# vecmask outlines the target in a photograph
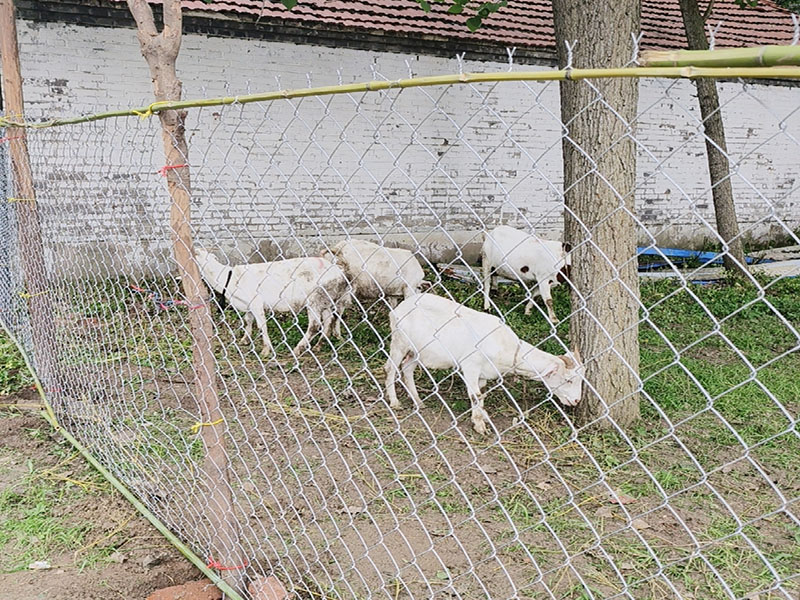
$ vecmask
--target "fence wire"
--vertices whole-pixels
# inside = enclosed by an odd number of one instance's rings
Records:
[[[407,380],[397,380],[400,409],[390,410],[385,369],[391,347],[390,298],[351,287],[352,305],[341,316],[341,336],[317,336],[313,349],[294,354],[310,318],[303,306],[264,312],[275,357],[264,356],[259,329],[244,340],[245,312],[213,296],[214,354],[223,422],[206,423],[193,386],[189,304],[176,278],[158,119],[115,119],[28,132],[62,379],[57,386],[43,382],[59,421],[193,551],[220,571],[236,568],[248,578],[274,574],[297,598],[797,598],[800,593],[800,521],[798,517],[800,286],[790,270],[758,271],[737,282],[722,277],[707,254],[679,258],[662,247],[704,239],[712,252],[721,242],[714,230],[701,120],[688,82],[650,81],[631,132],[639,154],[635,220],[641,250],[640,332],[642,421],[625,431],[578,428],[557,387],[506,372],[500,363],[518,363],[517,347],[489,351],[483,343],[493,332],[458,338],[444,350],[481,358],[491,371],[481,373],[488,432],[476,433],[463,376],[424,354],[446,339],[455,317],[422,319],[416,386],[421,402],[411,401]],[[485,311],[480,253],[486,234],[502,224],[552,240],[562,239],[562,138],[570,131],[559,119],[556,83],[504,82],[352,94],[190,110],[188,128],[194,243],[214,255],[223,280],[230,266],[307,257],[312,267],[337,276],[339,271],[319,257],[347,239],[412,250],[402,264],[423,267],[425,292],[498,317],[517,337],[552,355],[566,354],[572,305],[569,282],[553,287],[555,325],[540,298],[528,317],[523,310],[539,288],[500,277]],[[796,87],[776,87],[772,105],[758,87],[729,83],[723,93],[733,184],[743,238],[763,247],[798,245],[797,176],[785,166],[800,150]],[[205,427],[215,427],[227,441],[229,481],[242,565],[214,562],[213,504],[203,471]],[[32,352],[13,201],[0,209],[0,319]],[[300,277],[298,269],[283,279],[260,274],[265,297]],[[233,286],[249,307],[256,305],[236,273]],[[513,268],[508,245],[498,267]],[[211,287],[230,285],[204,271]],[[416,296],[395,312],[425,303]],[[482,317],[464,313],[474,329]]]

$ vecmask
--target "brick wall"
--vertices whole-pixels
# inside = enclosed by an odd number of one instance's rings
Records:
[[[245,259],[255,249],[299,239],[300,251],[316,251],[323,240],[354,234],[401,237],[410,233],[422,240],[467,240],[483,226],[508,221],[554,238],[561,236],[561,132],[557,83],[518,83],[419,89],[193,110],[188,121],[197,236],[204,243],[239,249]],[[132,118],[44,130],[30,135],[47,236],[61,248],[58,255],[91,269],[98,258],[111,273],[141,267],[168,268],[168,200],[163,179],[155,173],[163,164],[158,120]],[[457,60],[431,56],[186,34],[178,64],[186,99],[342,82],[450,73],[459,70]],[[689,81],[643,81],[636,138],[640,145],[637,202],[643,243],[656,237],[661,244],[700,244],[710,233],[714,221],[694,87]],[[146,104],[151,101],[150,78],[133,30],[23,21],[18,25],[29,118],[64,116]],[[721,83],[729,152],[736,163],[733,179],[742,230],[756,238],[800,227],[796,175],[800,118],[794,113],[800,99],[799,88],[780,85]],[[507,64],[465,61],[464,70],[503,71]]]

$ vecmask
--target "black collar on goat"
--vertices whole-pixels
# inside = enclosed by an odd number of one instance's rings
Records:
[[[226,294],[233,272],[232,267],[228,272],[223,290],[222,291],[221,298],[219,302],[221,311],[225,309],[227,302],[226,298]]]

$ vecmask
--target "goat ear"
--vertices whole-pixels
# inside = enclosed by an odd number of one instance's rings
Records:
[[[567,242],[563,242],[562,245],[563,251],[567,253],[571,252],[573,247],[571,243]]]
[[[571,350],[571,353],[575,361],[580,364],[582,361],[579,351],[576,347]]]
[[[568,355],[563,355],[558,357],[564,364],[566,369],[574,369],[577,365],[577,364],[573,359],[573,358]]]

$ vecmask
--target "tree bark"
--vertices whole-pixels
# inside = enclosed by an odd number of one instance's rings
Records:
[[[736,212],[730,176],[724,127],[716,84],[713,79],[698,78],[695,82],[704,129],[708,164],[718,234],[723,240],[723,262],[725,269],[735,272],[747,272]],[[705,13],[701,15],[697,0],[679,0],[689,50],[708,50],[709,46],[704,27],[713,5],[713,0],[709,0]]]
[[[562,122],[565,128],[562,146],[564,168],[565,238],[573,247],[571,276],[573,309],[569,335],[586,365],[586,379],[582,398],[576,410],[578,424],[595,423],[602,428],[615,424],[623,428],[639,418],[639,392],[641,385],[639,374],[638,315],[639,303],[634,206],[636,175],[636,153],[631,130],[638,104],[638,81],[632,78],[596,80],[592,83],[564,81],[560,85]],[[638,0],[588,0],[581,2],[553,0],[555,30],[560,66],[566,67],[568,59],[565,41],[579,40],[574,49],[573,66],[584,68],[615,67],[629,63],[633,52],[632,33],[639,33],[640,5]]]
[[[64,384],[59,365],[50,285],[44,257],[44,250],[39,212],[36,200],[31,165],[24,128],[8,127],[6,133],[8,140],[15,200],[13,204],[16,212],[19,250],[25,284],[24,296],[27,300],[30,318],[34,362],[38,376],[51,400],[63,392]],[[6,114],[20,121],[24,119],[24,106],[22,80],[18,50],[14,0],[0,0],[0,53],[2,57],[3,87]]]
[[[202,423],[201,434],[206,450],[203,470],[208,491],[203,498],[193,498],[198,514],[208,518],[210,531],[214,532],[214,538],[207,540],[209,558],[229,568],[219,573],[232,589],[242,592],[244,588],[242,572],[236,568],[247,563],[239,539],[239,527],[235,521],[229,476],[229,464],[222,424],[213,425],[223,418],[217,393],[216,368],[212,345],[213,333],[208,292],[202,281],[198,266],[195,261],[191,228],[190,180],[188,165],[165,171],[171,200],[170,223],[172,232],[174,257],[178,266],[183,289],[189,303],[196,308],[190,311],[190,322],[193,345],[194,386]],[[181,42],[182,18],[180,0],[165,0],[163,4],[163,32],[157,31],[151,9],[145,0],[126,0],[137,24],[140,47],[151,71],[156,101],[180,100],[181,96],[181,83],[177,77],[175,65]],[[188,162],[188,147],[185,136],[186,111],[167,110],[158,112],[162,127],[162,137],[167,166],[184,165]]]

